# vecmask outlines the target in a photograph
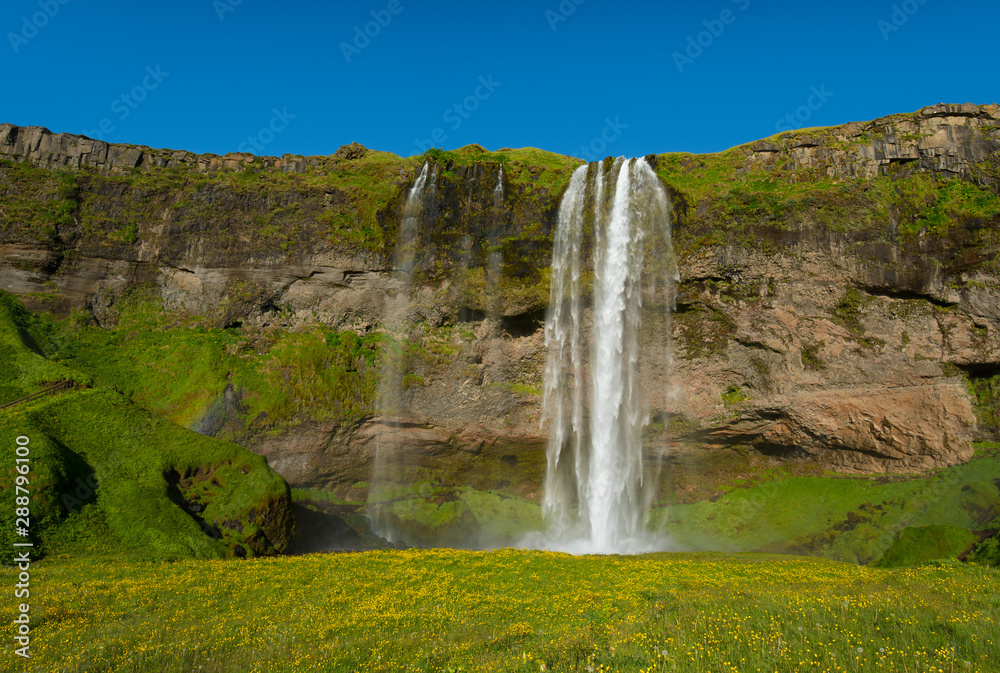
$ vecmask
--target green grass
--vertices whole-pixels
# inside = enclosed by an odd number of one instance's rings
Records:
[[[393,256],[397,223],[395,215],[417,171],[426,158],[442,164],[444,172],[478,163],[486,166],[504,164],[506,185],[513,201],[531,208],[536,200],[546,209],[553,206],[579,160],[528,147],[494,154],[472,146],[449,152],[433,150],[423,156],[402,158],[390,153],[370,150],[361,159],[347,160],[335,156],[310,157],[301,173],[266,169],[260,158],[237,170],[200,171],[194,163],[170,168],[155,167],[155,161],[127,175],[107,175],[88,170],[69,172],[44,169],[25,163],[0,159],[0,172],[5,188],[1,194],[0,229],[7,239],[41,243],[55,250],[100,255],[119,255],[141,243],[157,246],[165,260],[184,256],[189,248],[186,237],[163,231],[161,225],[165,211],[182,232],[194,227],[213,263],[225,264],[247,251],[260,259],[289,258],[323,247],[384,264]]]
[[[0,291],[0,404],[14,400],[38,391],[47,384],[69,379],[81,383],[89,383],[90,377],[44,357],[39,342],[45,343],[44,325],[26,311],[12,294]]]
[[[240,394],[238,422],[248,426],[254,419],[270,430],[280,429],[308,420],[341,420],[358,418],[372,411],[377,388],[377,360],[383,339],[378,335],[360,337],[351,332],[338,332],[319,325],[295,331],[278,329],[262,330],[212,327],[208,320],[165,312],[151,290],[138,287],[124,303],[115,329],[105,329],[72,319],[55,322],[49,328],[52,354],[92,378],[95,383],[119,391],[136,404],[184,427],[193,428],[212,422],[230,386]],[[239,430],[223,429],[234,440]]]
[[[957,181],[932,180],[929,176],[920,176],[911,182],[915,187],[911,189],[910,202],[904,202],[908,207],[911,202],[913,220],[904,224],[904,230],[912,234],[922,232],[934,232],[943,230],[954,223],[969,220],[986,220],[996,218],[1000,213],[1000,195],[967,182]]]
[[[923,476],[884,478],[853,477],[832,473],[821,476],[791,476],[790,467],[745,468],[740,478],[724,478],[694,501],[683,504],[654,504],[648,529],[655,535],[661,535],[681,549],[794,553],[860,564],[874,564],[887,552],[903,529],[914,526],[946,525],[969,531],[1000,529],[1000,458],[983,448],[979,456],[967,463]],[[519,543],[527,533],[544,528],[537,501],[512,496],[510,487],[492,490],[493,486],[468,487],[468,483],[480,477],[460,470],[450,476],[434,470],[407,466],[400,468],[394,483],[371,495],[371,503],[387,502],[393,525],[407,543],[421,545],[493,546]],[[984,548],[981,562],[990,563],[991,552]],[[531,478],[540,484],[545,465]],[[711,475],[702,472],[697,478],[706,481]],[[660,494],[668,500],[675,495],[668,491]],[[482,483],[500,483],[497,476]]]
[[[975,547],[965,560],[983,565],[1000,566],[1000,534],[996,534]]]
[[[953,559],[964,552],[969,551],[978,540],[977,536],[966,528],[944,525],[905,527],[883,556],[878,560],[877,565],[881,567],[891,567],[912,566],[920,563],[937,559]]]
[[[794,553],[866,565],[878,562],[908,527],[945,526],[968,532],[1000,529],[1000,459],[993,455],[983,455],[967,463],[928,476],[891,479],[841,476],[789,476],[787,469],[760,470],[718,485],[715,496],[687,504],[657,505],[651,511],[649,529],[655,535],[661,535],[681,549]],[[411,545],[494,546],[519,543],[527,533],[544,528],[538,503],[502,492],[471,488],[459,482],[432,481],[442,475],[411,469],[396,476],[399,483],[383,486],[370,500],[376,504],[384,502],[395,530]],[[971,542],[940,557],[954,558],[971,547]],[[990,563],[991,549],[983,548],[981,562]]]
[[[482,539],[492,544],[517,544],[528,532],[542,529],[541,509],[538,504],[522,498],[516,498],[500,492],[485,492],[470,488],[464,488],[460,490],[461,498],[476,519]]]
[[[273,547],[284,548],[290,541],[291,523],[287,509],[287,485],[261,458],[237,446],[191,432],[127,403],[116,393],[97,389],[70,393],[5,412],[0,418],[0,433],[8,437],[23,435],[30,438],[32,450],[32,508],[40,547],[50,553],[123,554],[153,558],[216,557],[234,553],[237,544],[250,553],[273,553]],[[178,497],[201,506],[200,516],[219,530],[215,540],[175,501]],[[244,523],[253,511],[264,524],[269,541],[259,544],[244,534]],[[6,553],[13,538],[13,507],[0,514]],[[13,467],[0,474],[5,503],[13,498]],[[179,483],[173,490],[166,475],[176,471]],[[96,488],[81,489],[81,484],[96,484]],[[105,539],[95,533],[110,532]]]
[[[704,246],[729,242],[757,248],[766,252],[781,246],[781,237],[771,235],[777,230],[818,229],[839,232],[860,231],[875,239],[905,244],[917,235],[933,235],[947,240],[952,227],[994,221],[1000,216],[1000,197],[995,190],[966,180],[938,178],[926,173],[892,173],[868,179],[827,176],[824,170],[792,170],[786,166],[752,163],[749,144],[713,154],[699,155],[680,153],[658,155],[657,173],[672,189],[678,227],[674,242],[681,254],[696,251]],[[828,130],[818,130],[825,141],[833,142]]]
[[[405,543],[418,546],[451,546],[461,548],[485,548],[518,544],[528,533],[542,529],[541,507],[535,502],[500,491],[487,491],[468,486],[448,486],[437,482],[418,481],[407,484],[387,484],[377,487],[369,499],[369,506],[383,507],[390,526]]]
[[[317,502],[341,505],[348,504],[362,504],[362,503],[339,498],[334,494],[327,490],[315,488],[292,488],[290,491],[293,502],[305,502],[312,503]]]
[[[971,530],[986,530],[1000,528],[1000,491],[997,486],[1000,475],[1000,459],[986,455],[927,477],[890,481],[844,477],[791,477],[731,490],[720,498],[656,509],[652,515],[652,527],[670,534],[676,543],[686,548],[737,551],[776,551],[802,553],[848,562],[865,563],[875,562],[889,549],[900,530],[910,526],[946,525]]]
[[[826,345],[824,341],[821,341],[802,346],[800,353],[803,365],[807,370],[814,371],[821,371],[827,367],[818,354],[820,349]]]
[[[861,671],[996,670],[995,654],[1000,638],[1000,571],[971,565],[885,570],[806,559],[762,555],[668,554],[594,557],[507,549],[489,553],[441,550],[321,555],[244,561],[118,562],[52,559],[32,565],[32,665],[54,671],[160,671],[164,673],[271,671],[623,671]],[[17,606],[10,600],[0,603],[0,619],[10,624]],[[2,569],[0,580],[13,587],[16,569]],[[12,642],[5,644],[7,661],[14,660]]]
[[[583,163],[579,159],[531,147],[513,149],[507,148],[493,152],[488,151],[477,145],[471,145],[449,151],[438,149],[430,149],[423,156],[443,165],[466,167],[478,163],[497,163],[503,165],[506,183],[515,185],[526,182],[557,190],[567,185],[573,170]]]
[[[42,380],[65,379],[94,383],[95,388],[65,392],[0,411],[0,437],[26,436],[30,441],[30,528],[36,540],[38,552],[107,555],[122,554],[154,558],[217,557],[235,553],[266,554],[287,548],[293,531],[287,484],[258,456],[238,446],[192,432],[128,402],[122,395],[102,385],[101,376],[93,377],[44,357],[41,351],[54,348],[58,336],[47,323],[27,314],[10,294],[0,293],[0,344],[5,349],[1,381],[7,397],[33,390]],[[4,506],[0,511],[0,562],[11,559],[14,534],[15,465],[13,460],[0,469],[0,489]],[[184,510],[197,506],[197,518]]]
[[[722,402],[728,406],[739,404],[750,399],[749,396],[744,393],[741,388],[735,385],[730,385],[722,395]]]
[[[996,434],[1000,434],[1000,375],[972,377],[963,372],[964,376],[968,382],[969,393],[973,401],[973,410],[976,416],[979,429]]]

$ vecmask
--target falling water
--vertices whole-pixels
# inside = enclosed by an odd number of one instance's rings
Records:
[[[388,299],[384,313],[384,327],[390,336],[405,336],[406,317],[411,305],[412,276],[417,263],[419,225],[428,199],[433,197],[436,176],[433,168],[426,161],[413,185],[407,193],[396,243],[395,264],[398,285],[395,295]],[[387,507],[393,496],[393,489],[401,480],[391,446],[395,443],[391,432],[378,435],[376,439],[376,449],[369,492],[367,511],[373,532],[393,543],[399,535],[388,516]],[[378,411],[387,427],[394,427],[391,419],[401,417],[405,411],[403,388],[404,365],[400,349],[386,348],[383,352],[383,359],[378,400]]]
[[[501,163],[499,171],[497,184],[494,190],[494,207],[497,208],[501,207],[503,196],[503,166]]]
[[[397,267],[403,270],[405,277],[403,282],[407,290],[409,287],[416,258],[415,252],[415,246],[420,218],[424,205],[424,194],[430,167],[428,162],[425,162],[414,184],[409,190],[403,211],[403,215],[397,245]],[[398,295],[408,299],[403,292]],[[432,175],[432,182],[436,179]]]
[[[668,546],[645,531],[649,506],[656,484],[644,468],[643,430],[648,421],[648,392],[640,385],[639,362],[669,362],[669,343],[658,349],[640,349],[639,332],[644,311],[643,296],[653,297],[666,313],[672,307],[676,267],[670,243],[669,202],[665,189],[644,159],[618,159],[611,164],[597,163],[577,168],[561,203],[554,242],[549,312],[544,330],[547,350],[542,421],[550,424],[543,516],[548,526],[543,538],[527,544],[571,551],[604,553],[649,550]],[[586,308],[584,278],[592,276],[592,308]],[[589,266],[586,250],[593,250]]]
[[[503,219],[503,214],[504,205],[503,200],[504,194],[503,183],[503,164],[500,165],[497,183],[493,191],[493,209],[489,239],[490,244],[495,246],[500,238],[500,230]],[[499,281],[502,257],[499,247],[495,247],[488,253],[486,266],[490,283],[495,287]]]

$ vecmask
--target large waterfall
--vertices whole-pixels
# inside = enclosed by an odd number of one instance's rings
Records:
[[[545,326],[546,359],[542,421],[550,430],[542,514],[547,527],[524,545],[580,552],[632,552],[666,548],[667,543],[647,531],[647,519],[659,479],[657,453],[663,446],[648,445],[651,411],[665,409],[671,362],[669,316],[674,303],[676,265],[670,242],[670,207],[665,188],[644,159],[616,159],[583,166],[575,171],[560,206],[554,239],[549,308]],[[413,317],[413,273],[422,263],[418,240],[438,202],[436,167],[426,162],[406,195],[396,242],[395,287],[386,302],[384,318],[385,337],[378,401],[379,422],[367,510],[373,531],[391,541],[412,543],[413,538],[397,511],[400,501],[419,500],[413,491],[413,471],[404,454],[411,393],[403,381],[408,368],[405,348]],[[470,184],[467,208],[490,211],[488,239],[498,239],[502,227],[505,185],[502,165],[490,185],[481,183],[487,174],[477,166],[469,178],[482,186],[477,193]],[[500,271],[500,255],[492,249],[485,260],[489,281],[495,283]]]
[[[620,159],[582,166],[574,172],[560,207],[554,243],[549,310],[545,330],[547,361],[545,373],[543,422],[550,426],[543,514],[547,527],[543,537],[528,544],[571,551],[603,553],[650,550],[667,546],[646,531],[648,510],[656,491],[656,471],[643,453],[643,431],[649,420],[649,391],[643,389],[640,364],[669,368],[671,354],[668,339],[639,339],[643,318],[654,317],[661,335],[669,335],[669,314],[674,302],[676,267],[670,243],[669,200],[664,187],[644,159]]]

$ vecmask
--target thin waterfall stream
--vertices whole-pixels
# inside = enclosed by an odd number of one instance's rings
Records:
[[[433,167],[426,161],[406,197],[397,239],[394,266],[399,285],[394,296],[387,302],[384,321],[387,331],[391,336],[404,337],[407,314],[411,306],[412,276],[417,263],[417,244],[420,222],[428,197],[433,195],[435,180]],[[384,432],[376,440],[376,447],[367,507],[371,528],[378,535],[392,542],[398,542],[399,533],[388,515],[388,508],[394,496],[393,490],[399,482],[398,466],[394,460],[391,432]],[[391,428],[394,419],[404,415],[405,407],[403,380],[405,365],[401,349],[391,347],[384,349],[378,396],[378,411],[385,424]]]

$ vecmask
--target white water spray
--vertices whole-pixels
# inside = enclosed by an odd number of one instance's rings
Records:
[[[550,427],[543,513],[548,531],[525,544],[576,552],[614,553],[664,549],[670,545],[645,531],[649,505],[655,493],[655,479],[648,479],[641,434],[648,421],[647,396],[640,386],[639,362],[667,354],[663,361],[669,363],[669,343],[654,352],[641,352],[639,336],[644,295],[656,297],[666,313],[672,308],[676,266],[670,245],[669,202],[663,185],[643,158],[629,161],[620,158],[609,166],[599,162],[576,169],[560,207],[554,243],[550,302],[545,331],[547,353],[542,418]],[[593,309],[585,311],[585,249],[592,247]]]

